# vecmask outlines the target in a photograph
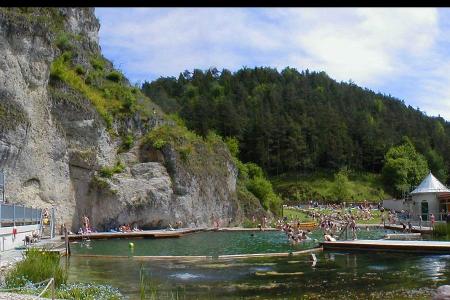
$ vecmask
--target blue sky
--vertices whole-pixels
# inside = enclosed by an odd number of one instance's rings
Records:
[[[276,67],[279,71],[288,66],[301,70],[307,69],[325,72],[338,81],[352,81],[363,87],[397,97],[413,107],[418,107],[429,115],[440,115],[450,121],[450,9],[444,8],[257,8],[96,8],[96,14],[100,21],[100,43],[104,55],[134,83],[150,81],[161,76],[175,76],[187,69],[215,67],[219,69],[226,68],[234,71],[242,67],[265,66]]]

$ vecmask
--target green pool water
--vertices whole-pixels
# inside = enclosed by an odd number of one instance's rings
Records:
[[[99,240],[92,240],[88,242],[79,242],[71,244],[72,253],[77,254],[88,254],[109,255],[128,256],[126,255],[143,256],[174,255],[176,256],[195,255],[202,255],[213,256],[235,254],[266,253],[270,253],[296,251],[312,248],[318,246],[318,242],[323,240],[321,231],[317,230],[310,235],[312,240],[295,245],[291,245],[288,241],[285,234],[279,231],[251,232],[203,232],[186,235],[180,238],[158,239],[121,239]],[[366,229],[358,231],[358,238],[363,239],[378,239],[383,237],[387,233],[392,233],[393,231],[381,229],[374,229],[367,231]],[[130,250],[129,245],[130,242],[134,243],[134,248]]]
[[[430,299],[437,286],[450,283],[450,255],[427,255],[380,252],[320,252],[316,253],[317,263],[313,265],[308,254],[281,258],[253,258],[229,260],[211,259],[194,261],[186,259],[164,261],[136,260],[130,256],[155,255],[203,255],[214,256],[229,254],[284,252],[314,248],[323,237],[319,229],[311,234],[313,241],[293,246],[288,242],[283,232],[206,232],[191,234],[180,238],[164,239],[131,239],[95,240],[88,242],[72,244],[72,253],[77,254],[96,254],[125,256],[125,258],[93,258],[72,256],[66,260],[69,273],[68,282],[79,282],[109,284],[120,289],[126,299],[140,299],[140,288],[145,286],[147,299]],[[378,239],[393,231],[381,229],[362,230],[358,231],[358,239]],[[135,245],[133,252],[127,245],[132,241]],[[140,286],[140,274],[143,274],[144,283]]]
[[[317,263],[313,266],[307,254],[288,258],[275,258],[231,260],[209,260],[192,262],[187,260],[167,261],[139,261],[126,258],[107,259],[74,257],[68,258],[69,282],[107,283],[120,289],[126,299],[140,299],[140,269],[144,275],[144,283],[147,299],[430,299],[433,292],[439,285],[450,284],[450,255],[423,255],[396,253],[358,253],[318,252]]]

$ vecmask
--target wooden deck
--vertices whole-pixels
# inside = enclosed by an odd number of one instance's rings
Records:
[[[91,233],[82,235],[78,234],[69,235],[68,237],[70,241],[80,240],[85,239],[104,239],[127,238],[177,238],[193,233],[203,231],[235,232],[246,231],[244,232],[267,231],[277,231],[277,228],[264,228],[262,231],[258,228],[227,227],[221,227],[219,228],[188,228],[178,229],[173,231],[163,230],[149,230],[133,232],[103,232]],[[65,239],[62,236],[61,239]]]
[[[392,234],[386,234],[384,237],[384,239],[389,240],[414,240],[421,239],[421,233],[396,233]]]
[[[450,242],[434,241],[414,241],[392,240],[353,240],[351,241],[321,242],[320,245],[323,247],[324,251],[329,250],[339,250],[378,251],[396,251],[405,252],[428,253],[445,253],[450,254]]]
[[[413,226],[411,232],[416,233],[420,233],[431,234],[433,230],[433,228],[431,227],[427,227],[421,226],[423,227]],[[393,230],[402,231],[403,231],[403,227],[401,225],[387,224],[384,227],[384,228]]]
[[[194,229],[180,229],[172,231],[162,230],[151,230],[132,232],[104,232],[92,233],[81,235],[78,234],[70,235],[68,237],[70,241],[86,239],[104,239],[127,238],[178,238],[185,235],[196,232],[201,231],[207,230],[203,228],[196,228]],[[62,236],[61,239],[65,239]]]

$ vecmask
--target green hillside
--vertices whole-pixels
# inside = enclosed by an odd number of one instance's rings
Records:
[[[298,175],[288,174],[272,177],[271,181],[274,187],[275,191],[281,195],[285,203],[292,204],[304,203],[310,200],[327,201],[339,201],[339,192],[341,192],[337,186],[340,185],[342,189],[342,182],[336,182],[334,174],[323,172],[318,172],[310,175]],[[384,199],[392,198],[392,196],[385,192],[383,183],[381,179],[381,175],[372,173],[350,173],[348,176],[348,182],[344,186],[347,190],[347,200],[353,202],[359,202],[365,200],[372,202],[378,202]]]
[[[239,143],[239,159],[245,162],[252,162],[261,166],[267,175],[277,178],[286,178],[281,174],[316,174],[317,170],[323,170],[320,176],[313,175],[302,178],[302,185],[308,185],[323,198],[332,198],[330,178],[341,169],[350,170],[349,190],[340,196],[344,199],[358,198],[381,199],[385,190],[397,196],[417,185],[422,175],[430,170],[443,182],[447,182],[450,166],[450,124],[441,117],[429,117],[422,112],[389,95],[380,94],[360,87],[351,82],[337,82],[323,72],[298,71],[292,68],[286,68],[280,72],[276,69],[260,67],[251,69],[243,68],[233,73],[228,70],[217,71],[217,69],[186,71],[177,77],[167,77],[143,84],[142,91],[161,107],[165,112],[178,114],[185,122],[188,128],[205,137],[212,130],[224,137],[235,137]],[[287,175],[286,184],[292,184]],[[350,174],[365,174],[358,177]],[[388,167],[384,168],[389,159]]]
[[[150,83],[144,83],[143,91],[165,111],[179,114],[186,122],[187,126],[202,135],[206,135],[209,130],[214,130],[222,136],[234,136],[239,139],[241,152],[240,156],[243,161],[251,161],[260,165],[270,174],[274,175],[290,172],[310,172],[319,169],[338,170],[344,166],[350,169],[378,173],[382,169],[384,157],[389,148],[400,143],[403,136],[408,136],[420,153],[425,154],[433,150],[445,160],[445,169],[449,171],[450,157],[450,124],[440,117],[431,117],[395,98],[364,89],[352,83],[338,82],[329,77],[323,72],[298,71],[289,67],[279,72],[275,69],[267,68],[245,68],[233,73],[227,70],[218,71],[214,69],[205,71],[195,70],[191,73],[185,72],[177,78],[161,78]]]

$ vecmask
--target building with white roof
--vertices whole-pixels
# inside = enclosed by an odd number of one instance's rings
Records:
[[[424,221],[429,220],[430,214],[435,214],[436,220],[440,220],[445,213],[445,216],[449,210],[450,212],[450,190],[443,184],[430,172],[425,178],[411,193],[411,197],[410,208],[414,219],[417,219],[420,214]]]

